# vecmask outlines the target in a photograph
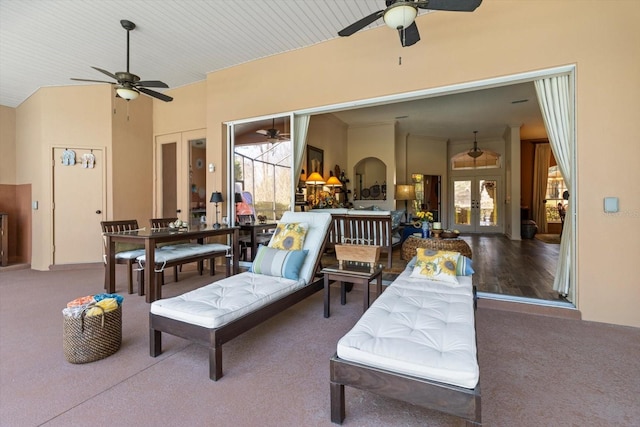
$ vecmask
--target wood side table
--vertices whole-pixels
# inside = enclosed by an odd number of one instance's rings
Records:
[[[342,269],[337,265],[330,266],[322,269],[321,272],[324,276],[324,318],[330,317],[330,281],[339,281],[341,285],[341,305],[346,305],[346,283],[361,284],[363,287],[363,312],[368,309],[370,301],[369,294],[369,285],[372,280],[376,279],[376,295],[379,296],[382,291],[382,267],[378,264],[372,271],[368,263],[362,263],[344,262]]]

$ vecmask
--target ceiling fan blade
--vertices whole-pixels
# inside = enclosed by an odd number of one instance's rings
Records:
[[[102,83],[115,84],[115,82],[111,82],[98,80],[86,79],[74,78],[70,78],[71,80],[78,81],[89,82]]]
[[[139,81],[135,83],[135,86],[147,87],[160,88],[169,88],[169,86],[165,83],[161,81],[153,80],[151,81]]]
[[[403,29],[398,30],[399,35],[401,43],[403,47],[411,46],[416,43],[420,40],[419,32],[415,20],[411,25]]]
[[[103,69],[96,67],[92,67],[94,66],[90,67],[112,78],[117,81],[118,81],[118,78],[113,74]]]
[[[380,10],[372,14],[361,19],[339,31],[338,35],[345,37],[353,34],[363,28],[372,23],[378,19],[383,16],[384,10]]]
[[[142,87],[136,87],[136,89],[142,93],[166,102],[169,102],[173,100],[173,98],[167,95]]]
[[[465,11],[470,12],[475,10],[482,2],[482,0],[429,0],[416,5],[418,8],[425,9],[435,10],[452,11]]]
[[[269,136],[269,132],[266,130],[257,130],[256,133],[267,136],[268,134]]]

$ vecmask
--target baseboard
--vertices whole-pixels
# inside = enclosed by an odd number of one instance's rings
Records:
[[[549,301],[533,300],[503,299],[504,298],[497,299],[490,296],[483,295],[478,298],[477,304],[478,308],[492,309],[555,317],[578,320],[582,320],[581,312],[568,303],[550,303]]]

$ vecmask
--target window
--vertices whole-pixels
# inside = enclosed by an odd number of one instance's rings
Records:
[[[473,158],[469,156],[467,151],[457,154],[451,158],[451,166],[452,170],[463,170],[486,169],[493,169],[501,167],[501,157],[499,153],[485,150],[481,156],[477,158]]]
[[[567,189],[563,178],[557,165],[549,168],[546,195],[546,201],[545,206],[547,223],[560,223],[561,221],[559,209],[559,203],[566,209],[566,202],[563,198],[563,194]]]

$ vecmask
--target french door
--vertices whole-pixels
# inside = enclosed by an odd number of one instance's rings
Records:
[[[154,217],[176,217],[184,221],[190,221],[192,165],[190,159],[190,149],[191,141],[204,139],[206,133],[202,130],[186,132],[157,136],[155,148],[155,192]],[[201,157],[202,169],[206,159]],[[203,182],[203,192],[205,186]]]
[[[454,178],[452,182],[453,200],[452,218],[450,220],[451,228],[464,233],[494,233],[503,232],[503,208],[500,202],[502,192],[500,176],[487,176],[485,177],[474,177]]]

